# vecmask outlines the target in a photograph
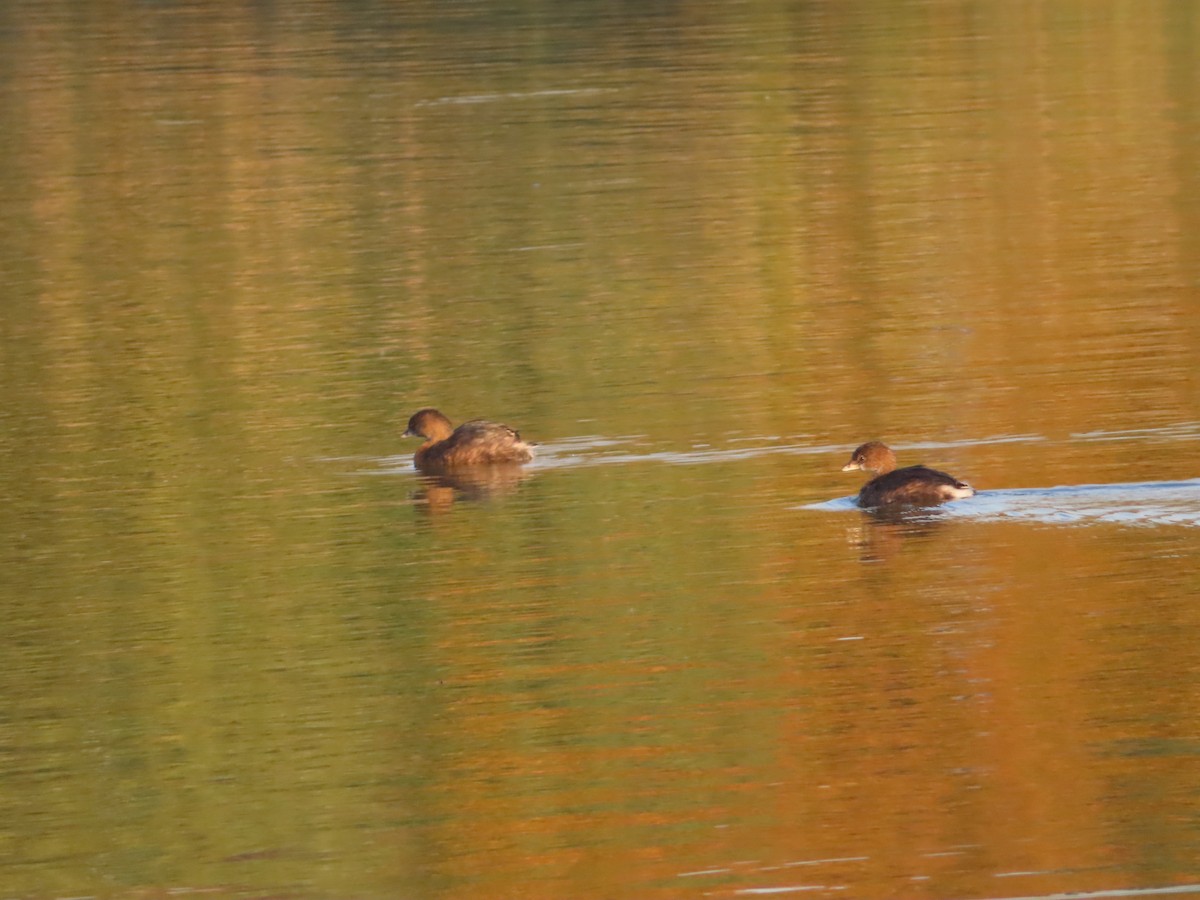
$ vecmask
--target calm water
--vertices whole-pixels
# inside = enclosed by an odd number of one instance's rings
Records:
[[[1200,895],[1200,18],[1192,3],[881,2],[620,4],[113,4],[15,1],[0,13],[0,387],[0,578],[0,898],[665,898],[782,895],[943,900]],[[418,477],[401,431],[409,413],[422,405],[510,422],[543,446],[523,476],[450,483]],[[873,437],[974,483],[977,499],[919,516],[875,519],[846,501],[862,480],[839,470],[853,446]]]

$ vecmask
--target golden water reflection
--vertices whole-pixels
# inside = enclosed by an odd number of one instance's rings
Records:
[[[674,897],[792,891],[844,897],[1008,897],[1197,884],[1197,507],[1182,484],[1196,477],[1197,397],[1197,19],[1183,3],[1029,6],[914,2],[575,10],[546,4],[204,6],[122,9],[70,3],[18,4],[0,27],[3,310],[0,314],[3,651],[0,685],[0,883],[11,896]],[[894,440],[908,458],[963,474],[997,510],[882,522],[855,510],[810,508],[857,489],[838,469],[850,448],[870,438]],[[532,468],[463,482],[415,476],[400,438],[405,412],[435,402],[455,417],[512,420],[548,450]],[[1088,499],[1047,490],[1081,483],[1159,484],[1173,493],[1164,513],[1115,522]]]

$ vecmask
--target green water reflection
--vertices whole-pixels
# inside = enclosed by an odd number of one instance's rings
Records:
[[[983,898],[1198,884],[1195,520],[882,521],[804,506],[857,490],[839,468],[851,446],[880,437],[987,490],[1195,478],[1198,350],[1197,18],[1188,5],[912,3],[636,7],[460,4],[138,5],[16,3],[0,15],[0,261],[6,274],[0,322],[3,661],[0,671],[0,886],[5,896],[676,897],[791,890],[834,896]],[[407,415],[422,405],[507,420],[544,448],[522,481],[465,487],[417,478],[400,435]]]

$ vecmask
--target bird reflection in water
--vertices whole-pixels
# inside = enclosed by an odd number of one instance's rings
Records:
[[[414,500],[431,515],[448,510],[458,500],[474,502],[486,501],[504,497],[515,493],[523,481],[530,477],[532,473],[520,464],[496,465],[469,467],[453,470],[418,469],[419,487],[414,496]]]
[[[861,562],[885,562],[898,554],[906,543],[929,540],[942,530],[946,523],[946,517],[937,509],[913,507],[877,507],[862,510],[857,524],[847,530],[847,541],[859,549]]]

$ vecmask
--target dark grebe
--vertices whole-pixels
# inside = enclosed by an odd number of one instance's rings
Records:
[[[895,453],[881,442],[873,441],[859,446],[852,454],[849,462],[843,467],[842,471],[862,470],[875,473],[874,477],[863,486],[858,495],[857,504],[863,508],[899,504],[924,506],[937,505],[947,501],[971,497],[976,491],[968,484],[958,480],[946,473],[920,465],[897,469]]]
[[[533,457],[533,445],[522,440],[517,432],[505,425],[481,420],[467,421],[455,429],[448,418],[432,407],[417,411],[410,419],[404,437],[425,437],[425,442],[414,454],[414,463],[417,468],[425,470],[441,470],[466,466],[521,463],[529,462]]]

